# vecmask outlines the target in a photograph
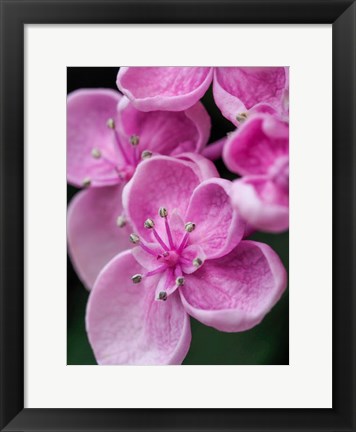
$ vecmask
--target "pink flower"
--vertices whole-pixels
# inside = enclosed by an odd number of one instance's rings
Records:
[[[287,229],[289,224],[289,124],[271,115],[258,114],[247,120],[242,127],[228,136],[223,152],[223,159],[226,165],[230,170],[244,177],[234,182],[231,192],[231,198],[234,206],[248,223],[256,228],[264,231],[279,232]]]
[[[67,172],[68,182],[79,187],[84,186],[88,189],[77,194],[70,204],[68,212],[68,247],[72,261],[81,280],[90,289],[103,265],[122,250],[126,250],[130,245],[128,238],[131,229],[123,210],[121,196],[123,186],[132,176],[137,166],[143,158],[160,153],[175,155],[185,152],[200,152],[208,140],[210,129],[210,119],[203,106],[199,103],[185,111],[177,113],[163,112],[142,113],[134,108],[127,98],[122,96],[116,91],[108,89],[86,89],[73,92],[68,96],[67,111]],[[191,155],[200,165],[208,166],[199,156]],[[205,169],[216,174],[216,170],[210,166]]]
[[[288,68],[280,67],[219,67],[215,68],[203,67],[124,67],[119,70],[117,81],[118,88],[129,98],[137,109],[144,111],[161,110],[178,111],[186,109],[196,103],[204,94],[213,81],[213,92],[215,101],[224,116],[237,126],[249,110],[283,113],[286,108],[285,104],[288,98]]]
[[[98,364],[180,364],[188,352],[191,338],[189,315],[210,326],[222,331],[234,332],[247,330],[259,323],[279,299],[286,287],[286,272],[280,260],[273,250],[265,244],[242,240],[245,225],[231,206],[229,197],[231,182],[218,178],[211,178],[201,182],[194,166],[185,161],[162,156],[158,156],[140,164],[134,176],[126,186],[123,193],[124,209],[132,222],[135,232],[130,239],[137,245],[134,249],[123,252],[110,261],[98,276],[88,302],[86,321],[88,336]]]

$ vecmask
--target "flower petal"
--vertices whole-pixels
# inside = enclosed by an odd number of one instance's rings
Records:
[[[117,104],[121,97],[119,93],[113,90],[107,89],[80,89],[69,94],[67,101],[67,174],[68,182],[76,186],[81,187],[90,180],[92,186],[99,186],[116,184],[120,181],[114,167],[118,161],[118,157],[115,151],[113,131],[107,127],[107,120],[111,118],[115,119],[117,114]],[[95,157],[95,152],[103,157]]]
[[[203,180],[215,177],[220,177],[220,176],[213,162],[205,157],[197,153],[193,153],[183,153],[177,156],[177,158],[183,160],[193,162],[193,166],[197,172],[199,177]]]
[[[228,180],[215,178],[207,180],[200,184],[195,190],[191,198],[186,215],[186,220],[195,223],[196,228],[190,235],[189,239],[191,243],[200,245],[206,255],[207,259],[214,258],[227,254],[237,245],[244,235],[245,224],[231,205],[229,195],[232,183]]]
[[[121,120],[120,125],[120,129],[123,141],[129,141],[129,138],[134,135],[139,137],[139,151],[150,150],[155,154],[174,155],[184,152],[190,152],[200,151],[207,143],[210,133],[210,118],[203,105],[199,102],[185,111],[178,112],[162,111],[143,112],[136,109],[126,96],[120,100],[118,108],[119,115]]]
[[[126,227],[120,228],[117,225],[117,219],[123,212],[121,201],[122,186],[111,186],[113,187],[95,188],[79,192],[69,204],[67,224],[68,244],[69,253],[73,264],[80,278],[87,288],[91,289],[100,270],[118,253],[131,247],[132,245],[129,241],[129,234],[132,229],[127,222]]]
[[[249,119],[243,124],[241,128],[229,135],[223,150],[223,159],[227,167],[232,171],[242,175],[246,175],[267,174],[279,158],[285,158],[289,153],[289,129],[288,124],[272,116],[259,114]]]
[[[258,324],[277,302],[285,290],[287,282],[286,272],[277,254],[266,244],[250,241],[242,241],[230,254],[218,259],[205,261],[204,265],[196,272],[186,277],[185,284],[180,290],[182,301],[188,313],[203,323],[222,331],[233,332],[248,330]]]
[[[200,181],[198,166],[190,162],[164,156],[156,156],[139,164],[137,168],[134,176],[124,188],[123,195],[123,203],[125,210],[137,233],[147,241],[151,243],[154,239],[152,231],[144,228],[144,223],[147,218],[153,218],[160,233],[165,231],[163,219],[158,216],[159,207],[164,207],[168,210],[168,214],[172,214],[175,209],[179,214],[184,215],[188,205],[191,194]]]
[[[157,110],[180,111],[184,110],[194,105],[204,94],[211,83],[213,72],[212,68],[204,67],[121,67],[118,73],[117,80],[117,86],[133,103],[136,108],[142,111],[153,111]]]
[[[234,182],[230,194],[232,204],[246,222],[257,229],[270,232],[280,232],[288,229],[289,223],[289,194],[273,182],[261,176],[247,176]]]
[[[129,250],[115,257],[103,270],[98,278],[89,298],[86,317],[86,324],[89,340],[98,363],[106,365],[124,364],[129,365],[152,365],[181,364],[189,349],[191,337],[189,317],[183,309],[178,293],[174,293],[165,301],[156,301],[154,297],[157,277],[148,278],[137,285],[132,283],[131,277],[134,273],[142,273],[142,269],[137,263]]]
[[[273,108],[282,113],[283,109],[285,91],[288,87],[288,68],[280,67],[220,67],[215,69],[213,88],[214,98],[216,103],[224,116],[236,125],[239,123],[237,116],[251,109],[260,103],[269,105]]]

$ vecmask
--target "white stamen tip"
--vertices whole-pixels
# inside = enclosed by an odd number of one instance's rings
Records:
[[[244,122],[247,118],[248,116],[246,112],[242,112],[240,113],[236,116],[236,120],[239,122]]]
[[[132,233],[129,238],[130,238],[130,241],[134,244],[135,244],[139,243],[140,239],[138,235],[133,233]]]
[[[160,217],[165,218],[168,216],[168,212],[166,208],[162,207],[159,209],[159,213]]]
[[[141,282],[143,277],[141,274],[136,274],[132,276],[131,279],[134,284],[137,284]]]
[[[178,277],[177,277],[176,281],[176,285],[179,286],[183,286],[185,282],[185,278],[182,276]]]
[[[93,148],[91,152],[92,157],[96,159],[99,159],[101,156],[101,151],[97,148]]]
[[[141,159],[146,160],[144,159],[148,159],[152,157],[152,152],[148,150],[144,150],[141,155]]]
[[[163,291],[159,293],[158,298],[159,300],[166,301],[168,296],[167,297],[167,293],[164,291]]]
[[[87,177],[83,179],[82,184],[83,187],[89,187],[91,184],[91,179],[88,177]]]
[[[107,124],[106,122],[107,127],[111,129],[115,129],[115,122],[113,118],[110,118],[107,120]]]
[[[123,228],[126,224],[126,218],[122,215],[121,215],[117,217],[116,223],[118,227]]]
[[[193,260],[193,264],[196,268],[200,267],[203,263],[203,261],[198,257]]]
[[[150,229],[154,228],[155,225],[153,220],[149,218],[150,219],[147,219],[144,223],[144,227],[148,229]]]
[[[193,232],[194,231],[196,227],[195,223],[189,222],[185,224],[185,230],[189,233]]]
[[[132,135],[130,138],[130,143],[132,146],[136,146],[139,144],[139,140],[140,141],[138,136],[136,135]]]

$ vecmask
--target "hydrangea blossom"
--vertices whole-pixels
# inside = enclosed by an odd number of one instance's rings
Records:
[[[248,223],[257,229],[273,232],[279,232],[287,229],[289,224],[289,127],[288,123],[270,115],[262,114],[256,114],[243,124],[241,128],[228,136],[223,152],[223,159],[226,165],[231,171],[243,176],[241,179],[234,181],[231,193],[232,202],[234,206]]]
[[[103,265],[119,252],[128,248],[130,244],[127,240],[130,226],[122,207],[121,196],[123,186],[132,176],[136,168],[142,160],[156,154],[165,154],[176,155],[186,152],[200,152],[207,143],[210,131],[210,119],[203,105],[199,102],[183,112],[158,112],[144,113],[136,110],[126,97],[116,91],[108,89],[82,89],[68,95],[67,112],[67,172],[68,182],[78,187],[87,187],[71,201],[68,212],[68,245],[71,258],[79,276],[89,290],[92,286],[96,277]],[[194,161],[205,166],[206,162],[197,155]],[[194,160],[194,154],[189,157]]]
[[[129,98],[137,109],[144,111],[160,110],[177,111],[184,110],[195,104],[204,94],[213,81],[213,92],[215,101],[224,116],[236,125],[245,119],[246,113],[250,111],[275,112],[282,114],[286,109],[286,104],[288,100],[288,89],[289,83],[288,68],[279,67],[142,67],[124,67],[119,70],[117,81],[118,88]]]
[[[118,255],[110,261],[100,273],[91,292],[87,308],[86,325],[89,339],[99,364],[181,364],[188,351],[191,338],[189,314],[205,324],[223,331],[233,332],[246,330],[258,324],[280,298],[286,287],[286,272],[276,253],[268,246],[258,242],[242,240],[245,224],[231,205],[229,197],[231,182],[218,178],[209,178],[202,182],[195,165],[187,161],[162,156],[158,156],[140,164],[130,182],[125,186],[123,194],[123,205],[135,231],[130,237],[136,247]]]

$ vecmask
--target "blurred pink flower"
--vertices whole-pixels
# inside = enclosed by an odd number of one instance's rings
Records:
[[[285,111],[288,98],[289,74],[288,68],[281,67],[144,67],[121,67],[117,77],[117,86],[132,102],[137,109],[144,111],[160,110],[179,111],[186,109],[195,104],[204,94],[213,81],[213,92],[215,101],[224,116],[237,126],[243,120],[247,112],[252,109],[265,112],[277,112],[281,114]]]
[[[233,172],[244,177],[233,182],[231,197],[233,205],[245,220],[249,224],[260,230],[274,232],[278,232],[288,229],[289,223],[289,124],[271,115],[261,114],[256,114],[250,118],[237,130],[228,136],[223,151],[223,159],[227,167]]]
[[[98,364],[180,364],[188,352],[191,338],[189,314],[203,323],[222,331],[234,332],[246,330],[258,324],[280,298],[286,287],[286,272],[276,253],[266,244],[242,240],[245,224],[231,206],[229,195],[232,182],[218,178],[211,178],[201,182],[194,165],[187,161],[162,156],[158,156],[140,164],[130,182],[125,186],[123,194],[124,208],[136,233],[131,235],[131,241],[137,245],[134,249],[121,253],[108,263],[99,275],[89,298],[86,319],[88,336]]]
[[[177,155],[184,152],[200,152],[207,142],[210,134],[210,118],[202,104],[198,103],[184,112],[175,113],[163,112],[142,113],[134,108],[127,98],[116,91],[108,89],[82,89],[69,94],[67,105],[67,174],[68,182],[75,186],[88,188],[75,196],[68,208],[68,250],[75,268],[82,282],[90,289],[102,267],[119,252],[130,247],[128,236],[131,229],[122,207],[121,197],[123,185],[130,179],[141,160],[156,154],[164,154]],[[202,158],[196,157],[200,164]]]

